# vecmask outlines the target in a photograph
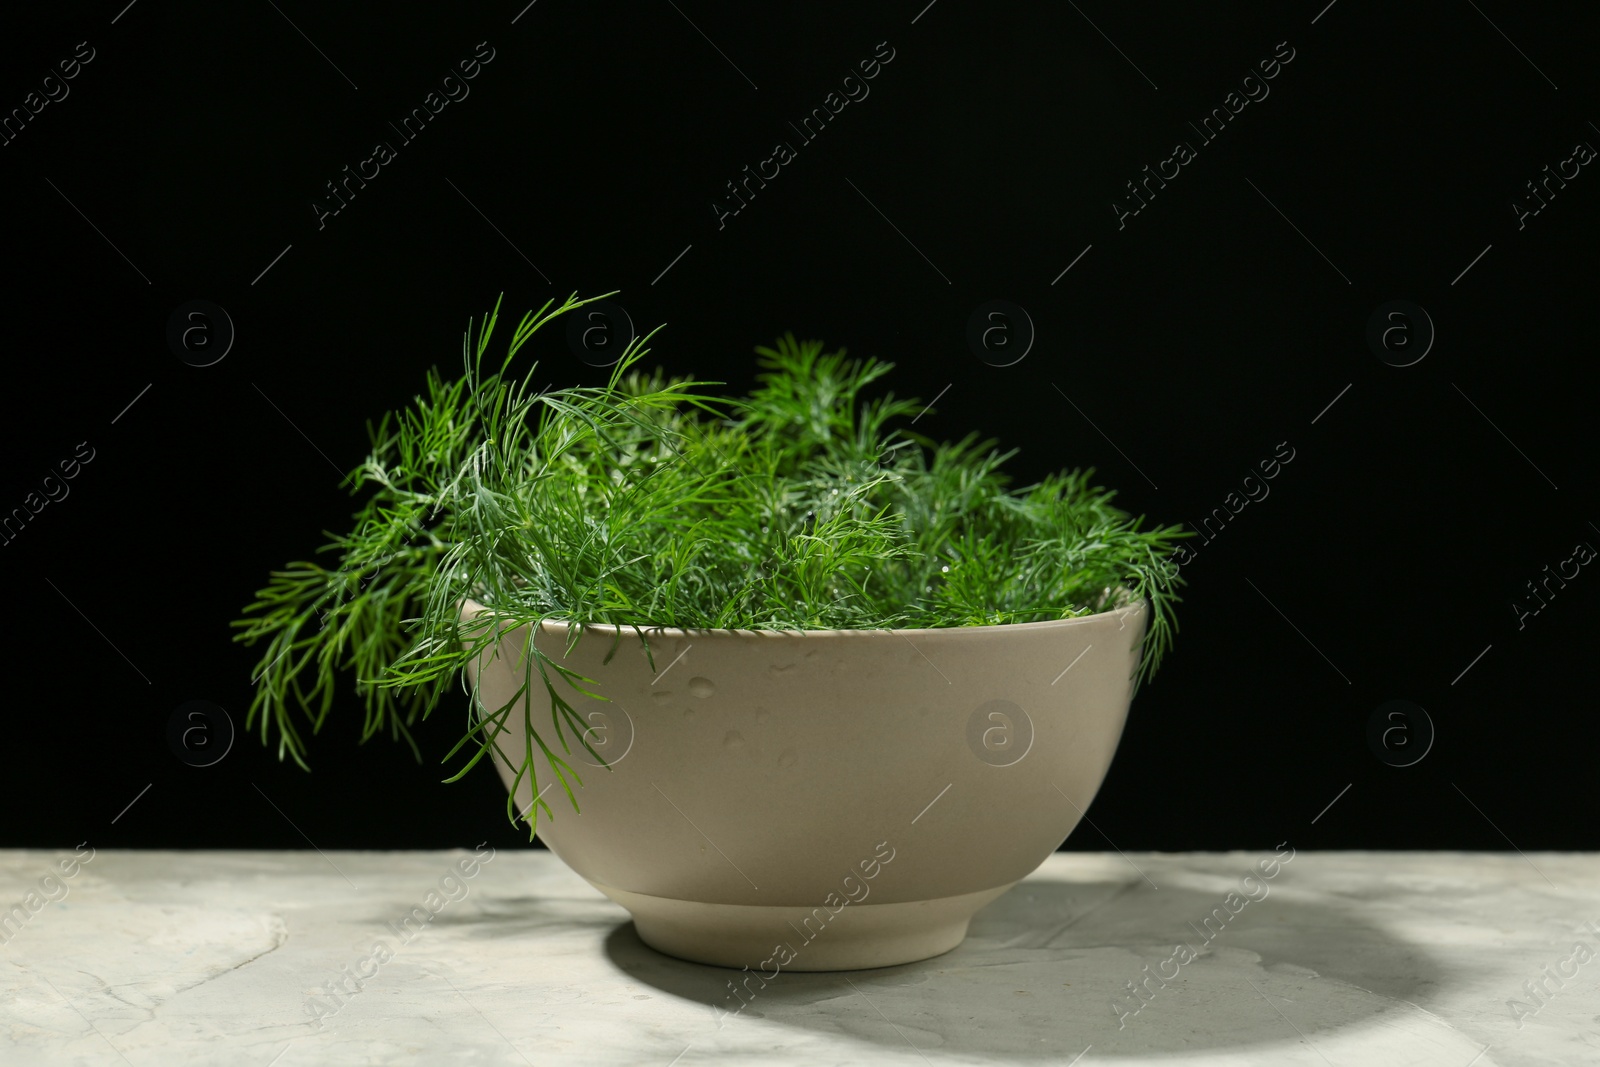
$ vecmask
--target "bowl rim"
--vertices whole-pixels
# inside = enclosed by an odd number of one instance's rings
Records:
[[[1032,622],[942,627],[887,629],[795,629],[791,630],[724,628],[683,628],[666,626],[599,623],[582,625],[584,632],[609,637],[641,631],[648,636],[659,638],[697,637],[702,638],[724,638],[757,636],[793,639],[808,638],[931,635],[944,635],[966,633],[1023,633],[1088,624],[1130,611],[1141,614],[1150,602],[1148,598],[1135,598],[1125,588],[1124,603],[1091,614]],[[460,615],[463,620],[491,609],[466,596],[461,602]],[[542,620],[541,628],[562,635],[569,634],[576,624],[566,620]],[[525,628],[528,624],[524,623],[511,629]]]

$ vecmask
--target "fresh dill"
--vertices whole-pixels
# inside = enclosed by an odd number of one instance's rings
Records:
[[[722,384],[638,370],[653,334],[631,342],[604,386],[533,390],[534,371],[511,374],[517,355],[536,330],[588,302],[575,296],[524,315],[498,360],[488,354],[500,306],[465,332],[462,375],[447,381],[435,368],[411,405],[368,426],[372,450],[350,479],[362,503],[347,534],[326,534],[328,563],[298,562],[276,572],[235,623],[239,642],[263,643],[247,725],[307,770],[305,730],[319,732],[347,675],[366,707],[362,741],[386,731],[421,755],[410,728],[434,710],[464,668],[512,630],[549,620],[570,623],[569,649],[589,625],[642,628],[807,630],[960,627],[1050,620],[1089,614],[1123,601],[1146,601],[1150,609],[1135,680],[1147,681],[1172,643],[1180,577],[1167,561],[1183,529],[1151,527],[1113,506],[1114,492],[1092,485],[1093,469],[1062,472],[1017,490],[1000,467],[1013,455],[974,433],[955,443],[934,441],[909,428],[921,401],[865,392],[894,365],[786,337],[757,350],[762,372],[748,397],[726,398],[699,389]],[[447,781],[457,781],[487,754],[516,773],[506,813],[515,824],[514,788],[526,777],[538,796],[537,758],[542,756],[576,808],[569,733],[586,748],[586,723],[553,683],[553,671],[587,697],[594,683],[544,655],[529,641],[521,689],[495,710],[474,699],[464,734],[444,758],[466,761]],[[528,741],[518,763],[493,743],[519,707]],[[532,695],[541,685],[550,699],[550,729],[535,728]],[[468,597],[488,609],[470,622],[460,616]],[[531,836],[536,826],[541,799],[526,818]]]

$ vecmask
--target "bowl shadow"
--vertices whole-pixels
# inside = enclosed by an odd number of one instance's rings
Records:
[[[1281,1044],[1353,1027],[1381,1025],[1384,1014],[1419,1015],[1414,1004],[1436,993],[1444,970],[1423,948],[1397,938],[1350,909],[1300,898],[1284,886],[1245,906],[1224,925],[1199,926],[1226,894],[1168,885],[1158,890],[1141,880],[1123,882],[1030,879],[977,913],[965,943],[945,955],[913,964],[851,972],[784,972],[765,982],[757,973],[703,965],[666,956],[643,944],[630,921],[613,928],[603,946],[612,964],[640,983],[707,1008],[708,1030],[749,1026],[751,1019],[906,1051],[906,1046],[993,1059],[1069,1061],[1092,1043],[1096,1055],[1143,1055]],[[1166,963],[1181,942],[1198,952],[1187,964]],[[1127,986],[1148,974],[1166,974],[1145,983],[1141,999]]]

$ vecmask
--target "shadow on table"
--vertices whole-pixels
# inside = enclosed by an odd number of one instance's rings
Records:
[[[641,983],[707,1007],[706,1032],[749,1026],[753,1020],[891,1046],[1024,1060],[1069,1061],[1092,1043],[1096,1056],[1202,1051],[1298,1041],[1359,1024],[1369,1026],[1391,1011],[1420,1015],[1405,1003],[1428,998],[1440,983],[1440,967],[1420,947],[1396,940],[1354,912],[1296,899],[1281,891],[1247,905],[1207,942],[1200,921],[1221,904],[1222,895],[1169,886],[1158,891],[1142,881],[1123,883],[1029,880],[978,913],[965,944],[943,956],[909,965],[853,972],[784,972],[740,999],[729,984],[746,972],[685,962],[658,953],[641,942],[631,922],[615,927],[604,944],[612,963]],[[1163,964],[1181,941],[1200,952],[1163,986],[1151,980],[1141,1001],[1125,985],[1177,964]]]

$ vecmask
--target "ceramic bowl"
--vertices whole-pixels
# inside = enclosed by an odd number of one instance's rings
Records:
[[[594,681],[595,701],[550,671],[555,686],[585,720],[598,761],[565,731],[581,781],[575,811],[541,755],[535,758],[543,802],[537,836],[580,876],[631,913],[641,940],[663,953],[697,962],[762,970],[839,970],[887,966],[931,957],[959,946],[975,913],[1038,867],[1076,827],[1108,770],[1125,722],[1147,605],[1139,604],[1061,621],[947,629],[801,632],[645,629],[654,663],[632,628],[588,627],[569,655],[569,626],[546,622],[534,641],[543,654]],[[467,673],[484,708],[503,708],[522,682],[528,627],[508,631]],[[546,692],[535,665],[531,718],[541,737],[559,753]],[[517,765],[524,750],[523,715],[515,708],[495,743]],[[535,795],[524,778],[513,799],[527,813]],[[495,762],[509,789],[513,773]],[[464,618],[482,610],[468,601]]]

